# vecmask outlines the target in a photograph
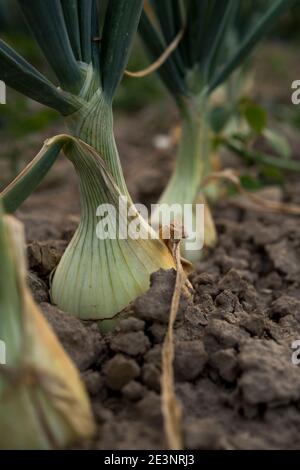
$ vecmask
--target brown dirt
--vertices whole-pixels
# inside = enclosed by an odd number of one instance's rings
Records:
[[[297,449],[300,444],[300,371],[291,361],[291,343],[300,338],[299,242],[300,232],[298,220],[289,216],[281,216],[280,224],[274,215],[245,213],[227,203],[216,210],[220,239],[218,247],[210,257],[198,265],[190,278],[196,292],[192,301],[182,300],[175,330],[176,342],[175,372],[177,393],[183,405],[184,415],[185,445],[190,449]],[[93,407],[99,427],[99,433],[93,441],[84,444],[83,448],[112,449],[165,449],[166,443],[163,435],[159,392],[160,386],[161,348],[166,326],[175,276],[173,271],[153,274],[150,290],[134,302],[127,311],[129,317],[121,321],[116,332],[102,337],[95,324],[82,322],[44,302],[47,294],[43,281],[34,291],[38,300],[43,299],[42,309],[64,346],[79,368],[92,399]]]
[[[184,440],[187,449],[297,449],[300,444],[300,371],[291,361],[292,352],[291,343],[300,338],[300,295],[299,282],[300,260],[300,227],[298,218],[286,215],[256,213],[237,208],[233,201],[225,200],[214,209],[219,233],[219,244],[215,251],[199,264],[190,278],[195,292],[192,300],[182,299],[175,328],[176,346],[175,370],[177,394],[182,403],[184,412]],[[84,449],[160,449],[166,447],[160,408],[160,387],[161,347],[166,328],[175,276],[174,272],[158,272],[152,276],[151,289],[126,309],[127,318],[122,321],[114,333],[103,336],[93,322],[82,322],[50,305],[47,288],[49,274],[58,261],[78,222],[78,196],[74,175],[69,176],[69,165],[62,162],[60,168],[68,182],[63,185],[46,183],[40,191],[30,198],[18,213],[27,229],[29,266],[29,283],[47,319],[53,327],[66,350],[79,368],[92,400],[95,416],[99,426],[97,435],[93,441],[82,444]],[[141,161],[141,177],[136,185],[136,173],[132,182],[129,172],[138,161],[137,157],[126,163],[127,176],[138,200],[152,201],[153,188],[161,188],[170,170],[169,156],[153,150],[151,142],[144,153],[153,159],[150,166]],[[284,192],[276,188],[275,195],[281,199],[299,203],[300,195],[298,180],[291,181]],[[122,148],[129,155],[138,155],[141,149],[133,141]],[[148,170],[152,172],[149,191],[147,175]],[[159,170],[164,164],[166,170],[161,179]]]

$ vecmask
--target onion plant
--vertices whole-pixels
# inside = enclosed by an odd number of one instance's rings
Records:
[[[102,204],[113,204],[117,211],[118,196],[127,197],[128,204],[132,205],[124,179],[113,132],[113,99],[126,66],[133,38],[136,32],[143,4],[142,0],[101,0],[97,2],[93,0],[18,0],[19,4],[34,36],[57,79],[56,85],[39,72],[6,43],[0,40],[0,79],[5,80],[7,84],[29,97],[60,112],[65,118],[69,134],[50,139],[36,157],[2,194],[6,210],[13,212],[37,186],[55,161],[62,148],[74,166],[80,181],[82,215],[80,224],[53,277],[51,292],[52,300],[61,308],[84,319],[111,319],[138,295],[148,288],[150,274],[160,268],[174,267],[173,259],[165,244],[158,239],[102,239],[98,238],[96,232],[97,221],[96,210]],[[134,216],[146,232],[153,235],[152,230],[137,212],[133,210]]]
[[[252,23],[252,14],[248,17],[243,13],[245,6],[244,0],[149,0],[142,14],[139,31],[151,59],[156,60],[179,33],[183,30],[183,37],[177,48],[158,70],[161,79],[174,98],[180,113],[182,133],[177,156],[175,170],[159,202],[169,204],[176,203],[180,205],[204,201],[201,186],[204,177],[210,172],[209,111],[209,98],[218,87],[226,82],[233,72],[244,63],[253,49],[274,23],[292,4],[294,0],[266,0],[262,11],[260,2],[252,1],[252,8],[257,9],[258,19]],[[209,248],[216,243],[216,232],[206,204],[205,243]],[[245,23],[239,30],[239,41],[229,41],[234,22],[241,16]],[[201,253],[184,251],[185,256],[192,260],[197,259]]]
[[[22,224],[11,216],[3,216],[0,206],[0,337],[2,353],[0,371],[0,449],[38,449],[45,450],[65,447],[92,435],[94,431],[94,424],[88,398],[76,368],[67,356],[33,299],[26,282],[25,242]]]

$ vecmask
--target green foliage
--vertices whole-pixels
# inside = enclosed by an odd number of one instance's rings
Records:
[[[267,142],[275,152],[277,154],[282,158],[286,159],[290,159],[292,155],[291,147],[288,140],[282,135],[281,134],[268,128],[264,130],[263,135]]]
[[[110,99],[112,99],[123,75],[124,70],[128,61],[130,49],[138,24],[142,8],[142,1],[138,0],[132,0],[129,2],[122,0],[110,0],[108,4],[103,31],[102,45],[101,52],[101,57],[103,61],[102,76],[102,84],[104,92]]]
[[[241,175],[240,176],[240,182],[243,188],[250,191],[256,191],[262,188],[263,185],[262,184],[257,177],[255,177],[249,173],[245,173]]]
[[[224,130],[230,119],[234,114],[235,113],[235,109],[231,106],[221,105],[215,105],[217,106],[212,106],[208,112],[208,119],[209,125],[213,132],[217,134],[218,134]]]
[[[39,185],[55,162],[63,146],[64,142],[58,141],[49,146],[46,143],[40,153],[34,158],[29,166],[20,174],[16,183],[8,186],[1,194],[1,199],[6,212],[13,213],[24,201]]]
[[[269,185],[280,184],[280,186],[283,182],[282,172],[281,172],[275,167],[265,165],[261,165],[254,168],[249,168],[249,170],[244,170],[239,176],[240,183],[243,189],[247,191],[253,192],[258,191]],[[234,196],[240,194],[236,186],[232,184],[227,185],[228,196]]]
[[[283,158],[279,156],[275,156],[258,150],[252,146],[248,145],[245,141],[245,139],[237,135],[235,135],[228,139],[218,139],[218,145],[223,145],[231,151],[245,160],[246,163],[266,166],[278,169],[279,171],[283,171],[300,172],[300,163],[296,160],[289,159]]]
[[[209,114],[209,119],[210,127],[217,136],[215,138],[215,144],[218,145],[222,142],[222,134],[225,133],[230,141],[234,142],[238,141],[241,145],[245,147],[245,151],[259,138],[263,143],[281,159],[289,160],[292,156],[291,147],[287,139],[280,131],[272,129],[268,126],[269,117],[267,112],[263,107],[259,105],[252,99],[248,97],[243,97],[232,105],[215,106],[210,109]],[[230,126],[231,120],[235,120],[235,127]],[[280,165],[279,159],[275,160],[274,165]],[[282,168],[286,168],[284,162]],[[219,141],[218,135],[221,137]]]
[[[76,109],[75,100],[73,100],[66,94],[61,93],[54,85],[24,59],[11,48],[4,41],[0,40],[0,77],[9,85],[18,91],[35,100],[60,110],[64,114],[68,114]]]
[[[250,99],[248,98],[244,98],[240,100],[240,111],[241,115],[245,118],[250,128],[251,129],[258,134],[261,134],[267,126],[268,117],[266,111],[260,106],[259,106]]]
[[[59,80],[60,84],[68,90],[79,91],[82,80],[79,66],[73,53],[66,25],[60,0],[51,0],[51,2],[46,2],[39,0],[19,0],[18,2],[33,34],[38,44],[56,75]]]

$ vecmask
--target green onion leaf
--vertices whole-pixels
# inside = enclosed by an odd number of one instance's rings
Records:
[[[71,95],[58,89],[46,78],[37,70],[24,59],[12,48],[0,39],[0,79],[13,88],[31,98],[43,104],[51,107],[59,111],[64,115],[72,114],[79,106],[79,102]]]
[[[229,27],[233,12],[235,12],[236,6],[236,0],[228,0],[227,4],[225,9],[219,8],[218,11],[219,14],[217,18],[216,25],[214,33],[214,38],[212,43],[207,61],[206,70],[206,75],[209,80],[215,72],[216,68],[218,64],[218,59],[221,53],[225,35],[228,27]]]
[[[10,213],[14,212],[25,200],[39,185],[50,169],[56,160],[63,146],[63,142],[59,141],[51,144],[46,143],[38,154],[26,167],[11,184],[7,186],[0,196],[6,211]]]
[[[198,62],[202,63],[207,54],[210,45],[206,38],[210,33],[210,28],[213,10],[215,6],[216,0],[203,0],[199,1],[187,0],[186,9],[186,27],[187,31],[181,47],[184,48],[186,60],[186,67],[191,67]]]
[[[107,8],[103,33],[101,50],[102,64],[102,85],[105,94],[111,101],[122,78],[128,59],[133,38],[137,29],[143,4],[143,0],[129,0],[110,0]]]
[[[142,38],[149,53],[151,60],[155,60],[162,55],[165,49],[163,41],[145,12],[143,10],[139,26],[139,31]],[[158,73],[166,86],[174,96],[187,94],[187,87],[171,55],[162,66],[158,69]]]
[[[180,21],[180,11],[179,7],[178,0],[167,0],[163,1],[157,0],[152,0],[153,7],[159,20],[160,25],[162,34],[165,40],[165,45],[169,45],[174,39],[174,37],[186,26],[178,21]],[[178,68],[182,72],[184,71],[184,67],[183,62],[178,49],[173,52],[172,57]]]
[[[65,23],[67,28],[68,34],[74,55],[77,60],[82,60],[81,48],[80,33],[79,23],[78,8],[78,0],[61,0],[64,15]]]
[[[78,0],[79,17],[80,29],[81,42],[82,58],[88,65],[91,61],[92,39],[92,8],[93,0]]]
[[[91,45],[92,53],[92,59],[93,65],[95,69],[100,75],[100,30],[99,11],[98,4],[96,0],[93,0],[92,7],[92,32],[91,30],[92,38],[92,47]]]
[[[263,131],[263,135],[269,145],[271,146],[278,156],[283,158],[284,159],[291,159],[292,157],[292,149],[289,141],[287,137],[282,134],[278,133],[278,131],[267,128]]]
[[[278,168],[282,170],[296,172],[300,172],[300,163],[295,160],[282,158],[263,153],[253,149],[250,149],[235,143],[233,140],[227,140],[223,142],[226,147],[233,152],[239,156],[254,163],[259,164],[267,165]]]
[[[38,44],[56,75],[61,85],[69,91],[79,92],[82,82],[82,75],[78,63],[77,63],[72,49],[65,22],[62,8],[60,0],[52,0],[49,2],[42,0],[18,0],[20,6],[33,33],[36,39]]]
[[[240,100],[239,106],[239,110],[240,114],[244,117],[247,123],[251,130],[258,134],[262,134],[266,127],[268,122],[268,115],[266,111],[263,107],[259,105],[249,98],[245,97]]]

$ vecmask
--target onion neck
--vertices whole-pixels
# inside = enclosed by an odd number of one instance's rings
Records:
[[[149,237],[135,239],[126,232],[125,237],[119,235],[119,227],[124,227],[124,222],[132,221],[127,213],[128,203],[131,207],[131,201],[127,199],[127,207],[119,207],[119,199],[121,194],[112,176],[107,170],[107,166],[93,148],[75,139],[70,139],[70,143],[64,146],[64,150],[67,156],[73,164],[79,177],[80,183],[82,212],[80,223],[56,270],[52,281],[51,292],[52,301],[62,309],[84,319],[106,320],[111,319],[139,295],[145,292],[149,286],[150,275],[160,268],[167,269],[174,267],[173,258],[164,244],[158,238],[150,239],[151,228],[143,218],[136,213],[138,219]],[[105,218],[113,232],[106,237],[99,237],[97,228],[100,221],[97,209],[102,204],[110,204],[112,210]]]
[[[159,203],[177,203],[182,204],[195,202],[197,198],[203,177],[206,174],[210,151],[208,126],[205,118],[206,102],[203,101],[200,105],[193,100],[189,99],[185,99],[178,102],[181,120],[181,137],[176,158],[175,168],[167,187],[160,199]]]
[[[98,90],[90,101],[85,104],[77,113],[68,118],[68,125],[73,136],[77,137],[95,149],[99,155],[103,158],[121,193],[129,198],[128,190],[126,185],[114,136],[112,104],[107,100],[102,92]]]
[[[214,247],[217,241],[217,235],[214,223],[209,206],[206,201],[205,190],[201,189],[202,181],[210,172],[210,153],[211,149],[210,145],[209,126],[207,119],[207,99],[197,102],[191,99],[187,100],[185,99],[178,102],[181,119],[182,131],[174,171],[168,184],[159,201],[160,204],[166,204],[170,205],[175,204],[192,204],[201,203],[205,205],[204,212],[204,247],[209,248]],[[185,245],[183,242],[183,255],[190,261],[195,262],[201,258],[201,252],[189,252],[185,250]]]

